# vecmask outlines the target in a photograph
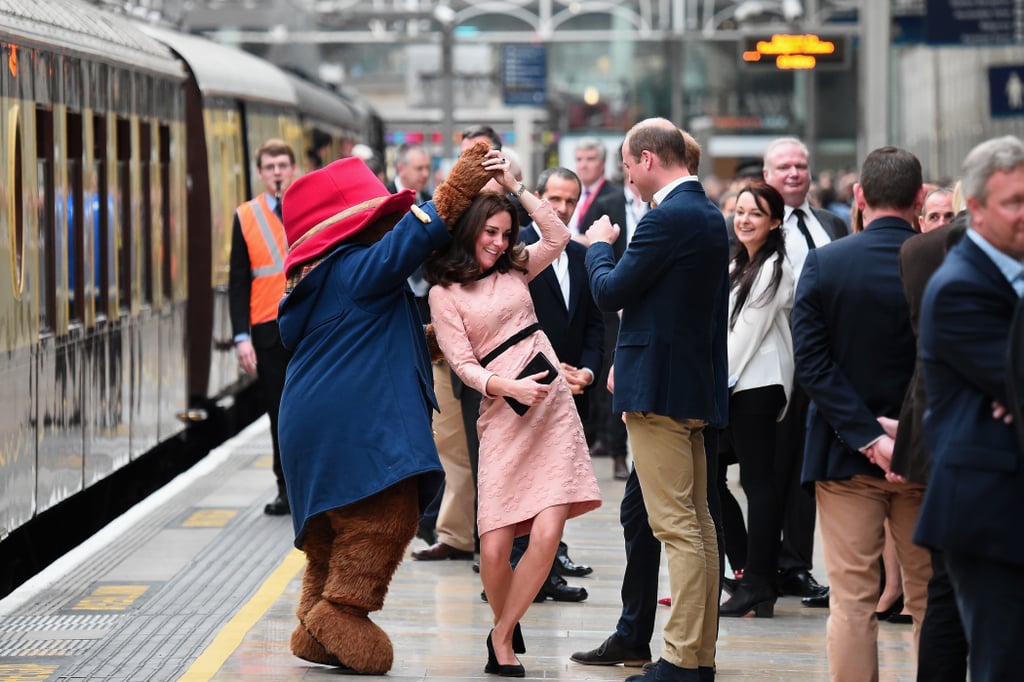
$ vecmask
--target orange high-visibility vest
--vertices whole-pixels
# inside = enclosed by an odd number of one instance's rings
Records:
[[[285,286],[284,263],[287,250],[285,231],[281,221],[270,207],[265,194],[261,193],[258,197],[243,204],[237,210],[241,227],[248,251],[252,278],[250,297],[250,325],[276,320],[279,303],[284,294]]]

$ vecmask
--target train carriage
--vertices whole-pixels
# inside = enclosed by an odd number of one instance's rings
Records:
[[[156,409],[158,405],[186,404],[178,377],[183,373],[184,272],[184,216],[172,210],[184,190],[182,66],[165,47],[134,29],[126,19],[101,13],[76,0],[13,0],[0,6],[0,45],[4,67],[0,76],[0,295],[0,401],[0,539],[37,514],[113,472],[182,429],[171,412]]]
[[[251,398],[251,382],[238,369],[231,332],[227,292],[232,220],[236,206],[260,190],[252,153],[268,137],[282,137],[295,148],[300,165],[313,140],[330,138],[324,161],[332,160],[354,141],[377,143],[363,136],[379,126],[379,117],[365,103],[301,79],[247,53],[200,38],[142,24],[77,0],[8,0],[0,9],[0,352],[0,541],[68,498],[126,470],[126,466],[183,433],[189,418],[226,408],[237,395]]]

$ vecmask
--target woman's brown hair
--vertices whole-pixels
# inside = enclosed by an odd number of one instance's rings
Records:
[[[519,230],[518,213],[513,203],[503,194],[484,190],[476,197],[471,205],[458,221],[452,231],[452,242],[434,253],[423,263],[423,276],[430,283],[445,286],[454,283],[463,284],[481,277],[480,266],[476,258],[476,240],[489,218],[504,211],[511,219],[510,246],[498,259],[491,271],[505,273],[513,269],[522,272],[527,272],[528,255],[523,244],[519,244]]]

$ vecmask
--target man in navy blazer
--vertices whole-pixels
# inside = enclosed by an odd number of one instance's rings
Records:
[[[624,255],[616,265],[613,246],[620,230],[603,216],[589,228],[591,245],[586,256],[592,291],[599,308],[606,311],[623,310],[612,379],[614,411],[624,412],[637,473],[653,533],[666,547],[673,604],[663,631],[665,646],[649,680],[697,681],[713,680],[719,597],[719,565],[716,532],[708,506],[707,466],[703,430],[708,423],[723,423],[727,397],[726,320],[728,300],[728,242],[722,216],[691,171],[698,167],[700,148],[695,141],[664,118],[642,120],[628,132],[621,148],[627,181],[638,186],[642,199],[659,205],[642,218]],[[626,678],[640,681],[644,674]]]
[[[971,678],[974,682],[1019,679],[1024,672],[1024,621],[1014,615],[1024,608],[1024,460],[1024,453],[1012,426],[993,416],[993,401],[1007,406],[1007,342],[1015,309],[1024,290],[1024,142],[1010,135],[981,143],[965,157],[961,181],[972,221],[964,238],[951,250],[926,287],[920,318],[920,350],[928,403],[924,424],[926,443],[932,455],[931,476],[914,539],[923,545],[943,551],[969,644]]]
[[[920,161],[906,150],[884,146],[871,152],[864,161],[855,194],[868,226],[864,231],[809,251],[796,290],[792,319],[796,378],[810,398],[802,480],[815,486],[818,519],[830,583],[830,615],[827,626],[827,651],[832,677],[850,675],[849,679],[878,679],[876,608],[880,578],[879,559],[884,545],[884,522],[888,520],[902,568],[905,602],[913,617],[915,640],[926,605],[926,585],[931,573],[929,553],[910,541],[923,493],[923,485],[885,480],[894,441],[878,418],[897,419],[916,359],[915,341],[900,278],[898,256],[902,243],[915,234],[911,223],[924,198]]]

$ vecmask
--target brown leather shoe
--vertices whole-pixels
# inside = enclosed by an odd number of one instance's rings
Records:
[[[613,476],[615,479],[622,480],[627,479],[629,475],[629,470],[627,466],[625,456],[616,456],[613,460]]]
[[[450,546],[442,542],[438,542],[430,547],[412,552],[412,557],[417,560],[431,561],[451,559],[454,560],[472,560],[474,555],[471,551],[460,550]]]

